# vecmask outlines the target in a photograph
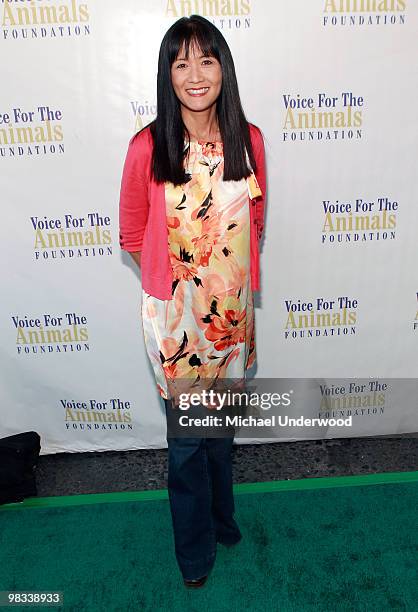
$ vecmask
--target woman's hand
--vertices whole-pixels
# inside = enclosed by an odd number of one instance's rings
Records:
[[[130,252],[130,254],[140,269],[141,269],[141,252],[139,251],[135,252]]]

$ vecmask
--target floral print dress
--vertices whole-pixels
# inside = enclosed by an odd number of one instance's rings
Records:
[[[141,313],[146,349],[153,368],[159,394],[166,399],[170,396],[169,385],[179,379],[200,382],[204,379],[215,382],[218,378],[245,379],[245,370],[252,366],[256,358],[254,309],[250,275],[250,220],[249,199],[262,194],[254,174],[239,181],[223,181],[223,143],[192,140],[184,145],[189,148],[185,161],[188,181],[180,187],[169,182],[165,183],[165,192],[169,255],[173,271],[172,300],[161,300],[142,291]]]

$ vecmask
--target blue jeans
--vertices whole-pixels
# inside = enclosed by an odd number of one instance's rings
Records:
[[[217,542],[229,545],[237,542],[243,537],[233,517],[235,509],[233,493],[232,466],[232,451],[233,437],[223,438],[171,438],[167,436],[168,450],[168,490],[173,527],[176,559],[184,579],[196,579],[209,573],[215,563]],[[171,408],[170,404],[165,400],[166,410]]]

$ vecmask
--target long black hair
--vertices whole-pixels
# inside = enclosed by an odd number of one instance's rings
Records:
[[[251,172],[246,159],[246,150],[253,172],[257,170],[251,143],[250,130],[241,105],[238,86],[233,59],[227,43],[220,31],[208,20],[198,14],[178,19],[168,30],[161,43],[158,62],[157,89],[157,117],[149,125],[154,142],[152,164],[154,179],[158,182],[171,181],[175,186],[188,182],[183,163],[187,150],[184,145],[185,138],[190,144],[190,135],[182,119],[180,103],[175,93],[171,80],[171,68],[184,44],[185,58],[188,59],[190,44],[196,45],[204,56],[213,56],[219,61],[222,71],[222,81],[221,90],[216,102],[216,112],[223,143],[224,161],[224,180],[239,180],[249,176]]]

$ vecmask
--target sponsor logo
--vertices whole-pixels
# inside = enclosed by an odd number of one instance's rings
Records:
[[[96,212],[92,212],[83,217],[78,216],[68,213],[59,218],[30,216],[30,227],[34,233],[34,260],[39,261],[49,261],[59,259],[77,259],[81,257],[93,257],[113,254],[111,230],[111,220],[109,216],[103,216]]]
[[[304,142],[322,140],[327,141],[361,139],[362,135],[364,98],[351,92],[343,92],[339,95],[335,96],[321,92],[315,96],[303,97],[299,94],[293,95],[287,93],[283,95],[283,142]]]
[[[131,409],[131,402],[117,398],[112,398],[107,400],[90,399],[82,401],[78,401],[65,399],[60,399],[60,406],[64,411],[64,419],[66,429],[71,430],[94,431],[98,430],[105,431],[124,431],[133,429]]]
[[[60,109],[53,109],[48,106],[40,106],[33,110],[23,109],[17,106],[6,112],[0,112],[0,158],[29,157],[43,155],[55,155],[65,153],[62,119],[64,115]]]
[[[324,27],[337,26],[346,26],[353,27],[372,26],[405,25],[406,0],[323,0],[324,4],[322,19],[322,24]]]
[[[43,314],[38,317],[22,316],[17,314],[12,316],[12,323],[16,331],[16,347],[18,355],[40,355],[50,353],[72,353],[89,351],[90,349],[87,320],[86,316],[70,312],[60,316],[48,314]]]
[[[248,29],[251,25],[251,11],[250,0],[166,0],[165,16],[175,19],[193,14],[198,14],[208,19],[221,30],[232,29]]]
[[[380,197],[373,201],[368,201],[358,198],[353,202],[345,202],[325,200],[321,203],[323,216],[321,244],[361,243],[368,241],[379,241],[392,240],[396,238],[396,231],[398,202],[390,200],[386,197]]]
[[[75,0],[1,0],[0,6],[1,16],[2,39],[6,41],[14,41],[22,39],[35,39],[81,37],[90,35],[90,18],[87,2],[81,3]]]
[[[134,131],[136,132],[140,131],[143,127],[152,121],[156,116],[157,112],[157,108],[156,104],[150,104],[147,100],[144,104],[138,101],[131,101],[130,103],[133,114],[134,115],[135,125]]]
[[[333,418],[355,416],[373,416],[384,414],[388,384],[384,382],[375,380],[371,380],[364,383],[356,381],[348,382],[340,385],[336,384],[328,385],[320,383],[321,402],[319,410],[320,414],[327,418]]]
[[[286,321],[284,333],[285,339],[291,340],[333,336],[339,336],[354,335],[356,331],[358,300],[345,296],[332,299],[326,299],[319,297],[312,301],[307,301],[288,299],[284,300],[284,304],[286,313]]]

